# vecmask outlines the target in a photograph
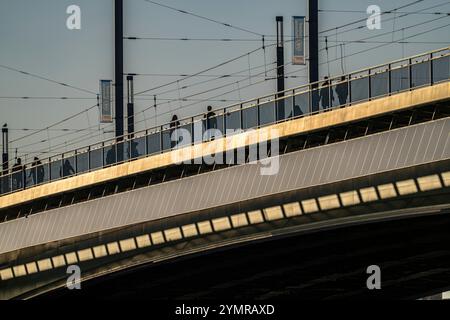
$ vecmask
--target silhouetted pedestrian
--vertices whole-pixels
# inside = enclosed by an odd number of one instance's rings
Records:
[[[346,77],[344,76],[342,76],[341,81],[340,83],[336,85],[335,91],[338,97],[339,103],[340,106],[344,105],[347,103],[348,95],[348,82],[346,82]]]
[[[63,167],[63,177],[65,177],[76,173],[69,160],[67,158],[64,162]]]
[[[216,129],[217,129],[217,121],[216,114],[212,111],[212,107],[210,106],[207,107],[207,112],[205,115],[206,120],[206,124],[207,136],[208,140],[212,138],[213,138],[213,134],[207,130]]]
[[[130,158],[131,159],[139,157],[139,152],[137,146],[140,144],[133,140],[130,143],[130,150],[129,154]]]
[[[172,119],[170,123],[170,134],[171,144],[170,142],[171,148],[173,148],[177,145],[178,139],[177,137],[173,137],[173,134],[178,127],[180,126],[180,121],[179,123],[177,115],[173,115]],[[174,139],[175,138],[177,139]]]
[[[179,123],[177,115],[173,115],[173,116],[170,123],[170,127],[172,128],[176,128],[180,125],[180,121]]]
[[[12,168],[12,177],[13,187],[17,188],[15,189],[22,188],[23,184],[23,175],[22,171],[24,170],[24,166],[22,165],[21,158],[17,158],[16,162]]]
[[[41,162],[38,157],[34,157],[34,161],[32,163],[32,167],[30,171],[29,178],[32,178],[34,184],[38,184],[43,182],[45,173],[44,169]]]
[[[207,112],[205,116],[206,118],[207,129],[217,129],[217,119],[215,118],[216,114],[212,111],[212,107],[210,106],[207,107]]]
[[[330,93],[328,77],[325,77],[325,82],[322,83],[322,86],[320,90],[319,97],[320,95],[321,104],[323,109],[326,109],[330,107]],[[331,99],[334,100],[334,96],[332,96]]]

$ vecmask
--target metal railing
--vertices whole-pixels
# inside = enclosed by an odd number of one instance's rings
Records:
[[[135,133],[131,139],[126,134],[122,137],[110,139],[93,145],[10,169],[0,177],[0,196],[35,186],[96,170],[129,161],[169,151],[177,148],[204,142],[217,137],[217,131],[214,137],[207,129],[213,129],[220,131],[222,137],[235,133],[235,130],[248,130],[352,105],[409,90],[450,80],[450,47],[442,49],[339,76],[250,100],[213,111],[207,115],[203,114],[179,120],[177,124],[167,124]],[[185,129],[191,134],[191,141],[172,140],[172,135],[177,129]]]

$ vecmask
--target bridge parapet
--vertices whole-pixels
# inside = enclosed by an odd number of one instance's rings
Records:
[[[1,209],[88,186],[103,183],[117,179],[171,166],[179,162],[184,162],[199,158],[205,158],[214,153],[224,153],[237,148],[242,148],[276,139],[302,134],[366,119],[390,113],[450,99],[450,81],[432,86],[413,90],[367,102],[363,102],[352,106],[332,110],[307,117],[303,117],[266,126],[258,129],[237,134],[227,137],[217,138],[212,141],[182,147],[178,149],[158,154],[143,157],[127,162],[71,177],[37,186],[0,197],[0,209]]]
[[[196,155],[203,156],[212,153],[204,150],[225,150],[231,147],[248,146],[251,141],[251,134],[245,133],[223,138],[204,136],[206,129],[215,128],[225,135],[227,130],[239,130],[257,129],[258,140],[270,139],[270,132],[275,129],[282,137],[350,122],[404,109],[450,99],[450,49],[446,48],[356,72],[340,77],[287,90],[282,98],[278,98],[278,93],[215,111],[214,115],[205,119],[203,115],[182,120],[177,126],[191,133],[191,141],[176,145],[171,142],[171,135],[175,129],[170,124],[147,130],[138,134],[130,140],[125,136],[123,142],[117,143],[109,141],[51,158],[36,168],[32,167],[0,177],[0,205],[0,209],[13,205],[142,172],[173,165],[182,148],[183,160],[191,159]],[[39,168],[42,176],[36,174]]]

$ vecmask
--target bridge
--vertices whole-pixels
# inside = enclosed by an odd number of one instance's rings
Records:
[[[450,47],[262,97],[201,115],[65,153],[2,175],[0,183],[0,299],[103,295],[119,297],[144,295],[163,298],[227,297],[228,292],[240,292],[241,297],[305,297],[334,298],[353,296],[418,298],[447,289],[450,266],[448,241],[450,170]],[[366,287],[366,267],[375,264],[383,269],[383,290],[368,291]],[[81,267],[83,291],[70,291],[65,289],[69,264]]]

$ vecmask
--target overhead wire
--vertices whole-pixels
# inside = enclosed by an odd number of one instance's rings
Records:
[[[346,58],[351,57],[356,55],[374,50],[390,45],[392,45],[392,43],[386,43],[378,45],[377,46],[362,50],[348,54],[347,54],[343,57]],[[416,34],[398,39],[400,40],[404,40],[419,36],[425,34],[438,30],[445,28],[450,26],[450,23],[445,25],[436,27]],[[330,60],[330,62],[334,62],[335,61],[340,60],[340,58],[335,58],[337,59]],[[320,65],[324,65],[326,62],[324,63],[320,63]]]
[[[366,27],[366,23],[367,18],[363,19],[361,19],[354,22],[350,24],[360,23],[358,22],[364,22],[362,25],[349,29],[338,32],[336,30],[343,26],[339,26],[326,30],[318,32],[320,33],[328,32],[334,30],[335,30],[336,34],[340,34],[341,35],[350,32],[354,31],[359,30]],[[384,20],[384,23],[390,21],[394,20],[393,29],[394,31],[395,29],[395,21],[399,18],[403,18],[408,16],[408,13],[403,14],[397,17],[396,10],[397,10],[401,7],[396,8],[386,12],[385,14],[392,13],[394,13],[394,17],[390,18]],[[438,4],[421,9],[416,12],[420,12],[432,9],[439,7],[445,6],[450,4],[450,2],[446,1]],[[414,3],[410,3],[409,5],[416,4]],[[394,41],[394,38],[391,40]],[[390,33],[392,32],[387,32]]]
[[[37,134],[46,130],[53,127],[77,117],[80,115],[85,113],[94,108],[98,107],[98,105],[96,104],[94,105],[89,107],[75,114],[54,123],[42,129],[23,136],[15,139],[10,142],[10,143],[14,143],[15,142],[20,141],[33,135]]]
[[[0,64],[0,68],[1,68],[19,73],[35,78],[66,87],[76,90],[96,95],[97,93],[94,92],[90,90],[82,88],[63,82],[52,79],[33,73],[25,71],[15,68]]]
[[[326,33],[331,31],[335,31],[337,29],[341,29],[358,23],[365,22],[366,22],[367,18],[366,17],[361,19],[346,23],[342,25],[326,29],[319,32],[319,34]],[[416,0],[412,2],[393,9],[388,11],[383,12],[385,13],[380,13],[380,17],[381,16],[385,14],[392,13],[401,9],[418,4],[419,3],[424,2],[424,0]]]
[[[175,84],[178,82],[184,81],[191,78],[196,76],[218,68],[225,65],[238,60],[248,55],[258,51],[262,49],[259,47],[255,49],[233,58],[218,64],[195,73],[190,75],[161,85],[148,89],[137,92],[135,95],[139,95],[145,93],[159,89],[170,85]]]
[[[93,97],[91,98],[83,97],[66,97],[46,96],[0,96],[0,99],[20,100],[94,100],[97,98]]]
[[[433,15],[450,15],[450,12],[431,12],[411,11],[395,11],[396,13],[401,14],[416,15],[414,14]],[[329,12],[338,13],[367,13],[366,11],[362,10],[346,10],[326,9],[318,9],[319,13]],[[388,14],[392,13],[393,10],[389,11],[381,11],[380,14]]]
[[[390,34],[394,32],[405,30],[417,27],[422,26],[429,23],[433,23],[442,19],[449,18],[449,16],[443,16],[436,19],[432,19],[410,25],[409,26],[382,33],[356,40],[353,40],[354,43],[363,43],[368,40],[384,36]],[[398,41],[382,42],[379,43],[388,43],[390,44],[393,43],[400,43],[400,41],[396,40]],[[339,44],[335,44],[337,45],[330,46],[327,48],[331,48],[339,46]],[[322,49],[318,51],[322,51],[327,50],[323,48]]]
[[[232,24],[221,21],[211,18],[204,16],[185,10],[180,9],[163,4],[155,1],[149,0],[143,0],[148,3],[152,4],[168,9],[184,14],[188,15],[204,20],[224,26],[230,28],[237,30],[255,35],[262,36],[262,34],[245,28],[233,25]]]

